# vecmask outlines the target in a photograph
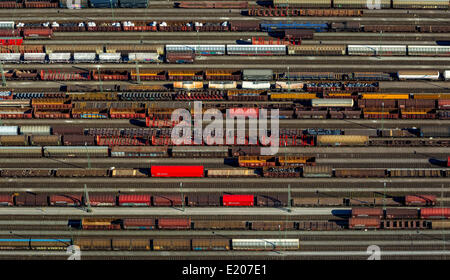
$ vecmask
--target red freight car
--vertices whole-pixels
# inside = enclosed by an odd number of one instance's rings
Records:
[[[422,208],[421,211],[421,218],[424,219],[432,218],[433,219],[442,219],[440,218],[446,219],[450,219],[450,208]]]
[[[190,229],[191,227],[191,220],[188,218],[162,218],[158,219],[158,228],[161,229]]]
[[[151,195],[143,194],[128,194],[126,195],[122,194],[120,195],[119,196],[119,206],[150,206],[151,202]]]
[[[410,206],[432,206],[436,204],[436,196],[432,195],[409,195],[405,196],[405,205]]]
[[[0,206],[13,206],[13,196],[9,194],[0,194]]]
[[[450,110],[450,99],[440,99],[442,100],[438,100],[438,109],[446,110]]]
[[[253,195],[223,195],[222,199],[223,201],[223,206],[254,206],[254,201],[255,199]]]
[[[356,218],[357,217],[373,217],[382,218],[383,216],[383,209],[381,208],[352,208],[352,217]]]
[[[50,205],[53,206],[81,206],[82,202],[82,195],[78,194],[65,194],[61,195],[50,195]]]
[[[152,166],[151,169],[151,177],[204,177],[204,167],[202,166]]]
[[[23,31],[23,36],[25,39],[40,38],[50,38],[53,36],[53,32],[52,29],[48,28],[25,28]]]
[[[380,227],[381,220],[378,218],[350,218],[349,221],[349,229],[379,229]]]

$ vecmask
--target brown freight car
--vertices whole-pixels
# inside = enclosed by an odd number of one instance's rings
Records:
[[[139,238],[126,239],[124,238],[115,238],[113,239],[112,240],[112,246],[113,250],[128,251],[147,251],[151,250],[151,246],[150,241],[149,239]]]
[[[334,171],[335,177],[342,178],[370,178],[368,177],[382,178],[386,177],[386,173],[384,169],[335,169]]]
[[[415,219],[419,218],[418,211],[417,209],[412,209],[392,208],[387,208],[386,211],[386,218],[389,219]]]
[[[127,230],[145,230],[156,229],[156,220],[152,218],[124,218],[122,224],[123,224],[123,228]]]
[[[292,221],[252,221],[251,224],[251,229],[254,230],[277,231],[280,230],[293,230],[294,228],[294,222]]]
[[[337,230],[341,229],[343,228],[339,225],[338,225],[336,221],[300,221],[302,222],[298,222],[298,230],[310,230],[314,231],[319,230],[317,231]]]
[[[205,239],[192,239],[192,250],[195,251],[214,250],[212,251],[230,250],[231,246],[230,245],[230,239],[224,239],[220,238],[214,239],[207,239],[203,238]]]
[[[95,207],[104,206],[111,207],[116,206],[116,196],[112,194],[93,193],[89,193],[89,201],[90,205]]]
[[[256,194],[256,204],[257,206],[268,207],[278,207],[287,206],[288,204],[288,194],[286,193],[269,193],[265,194]]]
[[[158,221],[158,228],[161,229],[190,229],[191,227],[191,219],[189,218],[159,218]]]
[[[153,195],[152,198],[152,202],[153,206],[157,206],[162,207],[166,206],[167,207],[182,206],[184,202],[185,205],[186,197],[186,196],[179,194],[181,195],[171,194],[159,194],[157,195]]]
[[[416,26],[414,25],[399,25],[395,24],[397,25],[364,25],[364,27],[363,27],[365,32],[416,32]]]
[[[400,219],[398,220],[381,220],[380,225],[381,229],[429,229],[431,226],[429,222],[428,221],[415,219],[411,220],[406,220]]]
[[[181,239],[177,239],[174,238],[170,239],[153,239],[153,250],[156,251],[190,251],[191,249],[191,240],[187,238]]]
[[[106,169],[95,168],[93,169],[73,168],[68,168],[66,169],[57,169],[56,172],[56,177],[107,177],[108,175],[108,170]]]
[[[106,250],[108,251],[112,249],[111,239],[107,238],[101,238],[84,237],[80,238],[75,238],[74,241],[74,245],[75,245],[79,246],[81,251],[99,251]]]
[[[198,230],[202,229],[211,230],[244,230],[248,227],[247,226],[245,221],[225,220],[195,220],[193,223],[194,229]]]
[[[352,211],[352,216],[353,218],[364,217],[373,217],[382,218],[383,216],[383,209],[381,208],[352,208],[351,213]]]
[[[28,206],[32,207],[41,206],[48,206],[48,195],[46,194],[34,193],[30,193],[26,192],[28,193],[19,193],[19,194],[15,196],[15,205],[18,206]]]

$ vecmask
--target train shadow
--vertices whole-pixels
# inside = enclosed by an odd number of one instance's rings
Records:
[[[346,219],[350,217],[351,217],[351,215],[352,211],[350,210],[338,209],[334,209],[336,210],[332,210],[331,212],[333,216],[341,218]]]
[[[132,125],[140,127],[146,127],[146,122],[141,120],[135,119],[131,119],[130,118],[129,123]]]
[[[238,159],[236,158],[225,158],[224,160],[224,164],[228,166],[234,167],[238,167],[239,163],[238,165]]]
[[[447,167],[447,160],[439,160],[441,159],[430,158],[429,161],[430,164],[435,165],[441,167]]]

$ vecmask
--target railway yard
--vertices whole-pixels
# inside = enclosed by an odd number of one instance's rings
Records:
[[[81,259],[138,260],[367,260],[370,246],[379,246],[382,260],[449,259],[450,231],[450,2],[446,0],[281,0],[265,1],[59,0],[0,0],[0,260],[68,259],[74,244],[81,252]],[[268,117],[267,132],[261,135],[261,125]],[[267,154],[265,150],[276,144],[276,154]],[[183,141],[180,145],[178,128],[183,125]],[[177,111],[186,112],[181,118],[173,116]],[[223,119],[228,123],[213,126]]]

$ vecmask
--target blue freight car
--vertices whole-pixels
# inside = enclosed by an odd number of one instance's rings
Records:
[[[313,30],[317,32],[323,32],[328,30],[330,26],[326,23],[303,23],[293,22],[291,23],[261,23],[261,30],[265,32],[269,32],[278,30],[295,29],[308,29]]]

